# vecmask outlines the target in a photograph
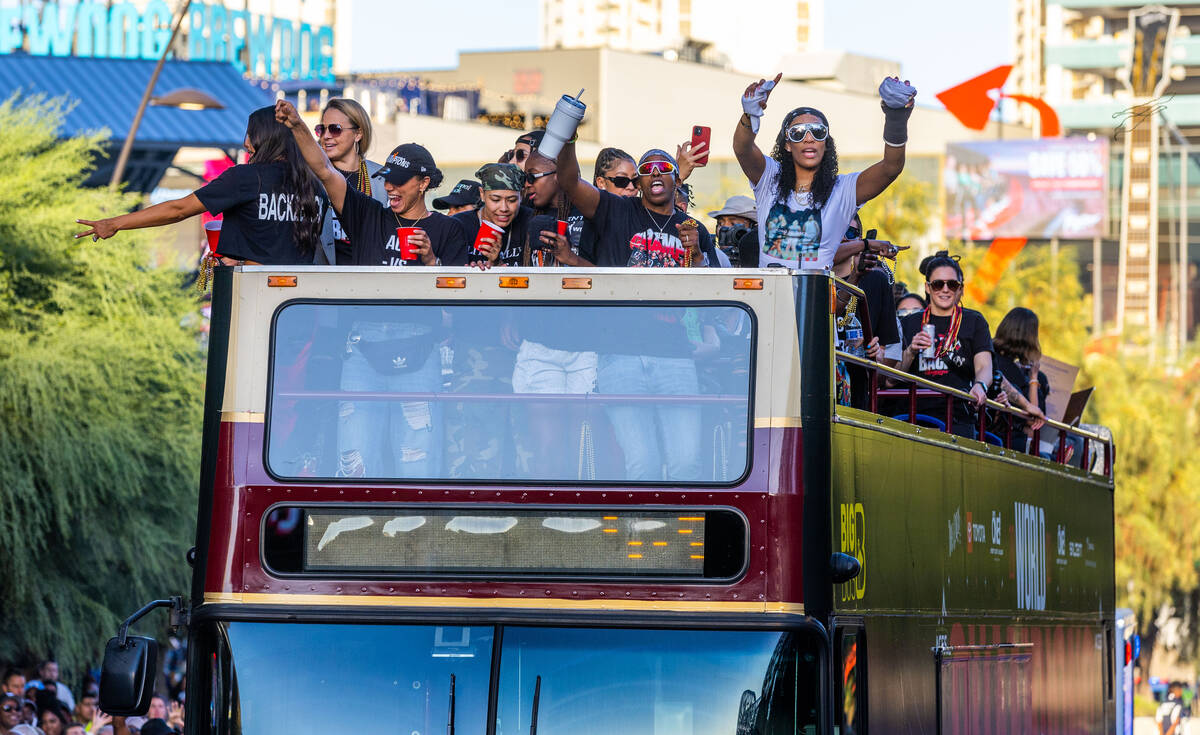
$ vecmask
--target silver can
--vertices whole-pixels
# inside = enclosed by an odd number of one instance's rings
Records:
[[[934,358],[936,354],[936,335],[935,326],[932,324],[926,324],[922,327],[922,331],[929,337],[930,342],[930,346],[926,348],[922,351],[921,356],[928,359]]]

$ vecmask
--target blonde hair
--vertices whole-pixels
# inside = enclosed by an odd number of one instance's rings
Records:
[[[371,143],[372,133],[372,127],[370,119],[365,109],[355,100],[348,98],[330,98],[321,113],[322,119],[326,111],[333,108],[345,115],[358,129],[361,134],[361,138],[358,143],[358,154],[365,159]]]

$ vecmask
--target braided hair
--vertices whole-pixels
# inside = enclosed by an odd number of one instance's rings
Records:
[[[613,147],[607,147],[600,150],[595,163],[593,175],[593,180],[607,175],[619,161],[624,160],[636,165],[635,159],[629,154],[621,149]]]
[[[795,164],[791,154],[787,149],[787,130],[797,116],[806,114],[816,116],[828,127],[828,121],[824,113],[809,107],[799,107],[785,115],[771,155],[780,165],[776,196],[777,201],[786,204],[788,198],[796,186]],[[814,176],[810,191],[815,204],[820,207],[826,204],[832,192],[838,173],[838,158],[834,138],[830,133],[825,140],[825,151]]]

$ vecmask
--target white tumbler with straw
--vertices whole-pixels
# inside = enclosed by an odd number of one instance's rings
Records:
[[[557,103],[554,111],[547,124],[544,136],[538,147],[539,153],[553,160],[557,158],[563,146],[569,141],[575,137],[576,131],[584,115],[587,106],[578,100],[584,90],[581,89],[578,95],[574,97],[563,95]]]

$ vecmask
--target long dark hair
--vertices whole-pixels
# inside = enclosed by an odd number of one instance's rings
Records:
[[[1005,315],[996,329],[993,344],[998,353],[1028,364],[1040,360],[1042,354],[1039,337],[1039,320],[1036,313],[1024,307],[1016,307]]]
[[[299,217],[293,228],[294,243],[302,256],[311,257],[319,244],[320,207],[318,199],[319,185],[316,178],[304,160],[289,129],[275,120],[275,107],[256,109],[248,118],[246,136],[254,151],[247,163],[258,163],[281,162],[285,164],[284,189],[295,196],[295,204]]]
[[[786,148],[787,141],[786,133],[793,120],[800,115],[806,114],[816,116],[828,127],[827,117],[816,108],[800,107],[788,113],[784,118],[771,157],[779,163],[780,169],[776,193],[776,200],[785,204],[796,183],[795,164],[790,152]],[[827,202],[834,186],[838,173],[838,157],[834,139],[831,134],[826,137],[824,154],[814,176],[810,191],[815,205],[824,206]]]

